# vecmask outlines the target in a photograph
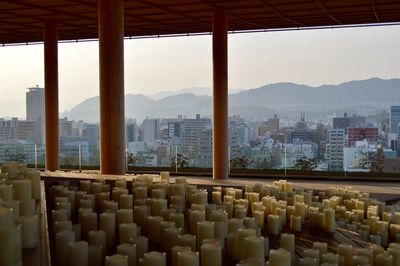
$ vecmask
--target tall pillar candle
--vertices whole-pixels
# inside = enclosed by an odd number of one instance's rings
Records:
[[[144,257],[144,254],[148,252],[148,238],[144,236],[138,236],[135,240],[134,238],[134,243],[136,246],[136,254],[137,260]]]
[[[72,231],[62,231],[58,233],[57,232],[55,241],[56,245],[56,259],[57,265],[62,266],[67,266],[68,264],[68,250],[69,244],[74,243],[75,241],[75,233]]]
[[[96,231],[98,227],[98,220],[97,213],[91,212],[84,212],[81,217],[82,235],[83,239],[86,240],[88,239],[88,235],[90,231]]]
[[[269,261],[269,266],[291,266],[291,253],[286,250],[282,248],[281,248],[277,250],[270,250]]]
[[[120,195],[119,202],[119,208],[122,209],[133,209],[133,195],[127,194],[122,194],[124,195]]]
[[[128,256],[125,256],[120,254],[116,254],[111,256],[106,256],[105,261],[105,266],[128,266]]]
[[[36,216],[29,216],[31,217],[23,216],[18,217],[18,221],[21,226],[22,244],[22,248],[33,248],[37,246],[38,242],[39,232],[38,217]]]
[[[162,266],[166,266],[166,254],[164,253],[154,251],[144,254],[143,261],[143,266],[155,266],[153,265]]]
[[[180,266],[199,266],[199,254],[198,252],[188,251],[184,251],[182,252],[178,252],[177,255],[177,265]]]
[[[187,251],[191,251],[191,248],[187,246],[178,246],[180,245],[172,247],[171,252],[171,266],[178,266],[178,253],[181,252]]]
[[[15,199],[18,200],[30,200],[32,197],[32,188],[31,181],[26,179],[22,180],[17,180],[13,181],[13,185],[15,190]]]
[[[198,222],[197,225],[197,247],[200,249],[202,242],[205,239],[210,239],[214,238],[214,222],[204,221],[202,222]]]
[[[125,243],[124,244],[118,245],[117,248],[117,253],[128,257],[128,266],[132,266],[136,265],[137,258],[136,257],[136,246],[137,245],[133,244],[134,245]]]
[[[104,231],[106,232],[107,246],[108,247],[112,247],[115,243],[115,221],[115,214],[110,212],[105,212],[100,214],[99,219],[99,229]]]
[[[119,224],[119,242],[120,244],[127,243],[133,243],[134,239],[136,239],[137,235],[137,224],[133,223]]]
[[[88,248],[88,265],[93,266],[102,266],[104,261],[104,257],[103,251],[101,246],[89,245]]]
[[[328,209],[324,209],[324,231],[331,233],[335,231],[335,213],[334,209],[330,208]]]
[[[196,251],[196,236],[189,234],[186,234],[178,236],[178,245],[181,246],[187,246],[191,248],[193,250],[191,251]]]
[[[27,170],[25,173],[25,177],[31,181],[32,198],[36,200],[40,200],[40,172],[37,170]]]
[[[200,222],[205,221],[205,211],[191,210],[190,209],[189,216],[190,234],[191,233],[195,235],[196,235],[197,229],[197,223]]]
[[[117,226],[124,223],[133,223],[133,210],[131,209],[120,209],[118,210],[117,211],[116,218],[116,222]]]
[[[337,254],[340,256],[344,258],[344,264],[347,265],[351,265],[352,263],[352,245],[344,244],[339,244],[337,247]]]
[[[269,216],[268,214],[268,234],[273,235],[278,235],[280,231],[280,217],[278,215],[274,215],[270,214]],[[279,252],[278,254],[280,254]]]
[[[21,232],[21,227],[16,225],[10,226],[0,226],[0,265],[9,266],[22,265],[22,255]]]
[[[216,266],[221,266],[222,264],[222,250],[220,245],[208,244],[203,244],[201,247],[201,266],[207,266],[211,265]]]
[[[264,261],[265,254],[264,253],[265,250],[264,245],[264,239],[263,237],[253,236],[248,236],[244,238],[245,242],[244,244],[245,248],[246,258],[253,258],[259,260]]]
[[[69,257],[68,255],[69,266],[87,266],[88,264],[88,243],[85,241],[77,241],[79,242],[74,242],[69,244],[68,251]]]

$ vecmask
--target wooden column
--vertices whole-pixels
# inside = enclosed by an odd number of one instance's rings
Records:
[[[45,169],[51,171],[59,170],[59,122],[58,77],[58,40],[57,23],[47,22],[44,27],[44,70],[45,92],[44,91],[45,104]]]
[[[125,118],[124,111],[124,46],[123,42],[124,32],[124,0],[99,0],[98,5],[99,43],[100,107],[100,166],[102,174],[125,174],[125,137],[124,122]]]
[[[228,179],[228,97],[228,87],[227,42],[227,15],[225,11],[218,9],[213,12],[213,24],[212,28],[213,32],[212,40],[213,44],[213,106],[213,179]]]

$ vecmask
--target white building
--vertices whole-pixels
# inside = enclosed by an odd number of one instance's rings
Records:
[[[338,129],[332,129],[328,130],[327,142],[326,147],[326,158],[328,165],[328,170],[331,171],[343,171],[343,163],[344,157],[343,150],[345,146],[346,140],[345,135],[345,131],[346,130],[337,128]]]
[[[158,119],[150,119],[146,118],[142,123],[143,133],[143,139],[145,143],[154,143],[156,140],[160,138],[160,120]]]

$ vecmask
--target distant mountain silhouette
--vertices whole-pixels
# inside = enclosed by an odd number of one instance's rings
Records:
[[[251,120],[264,120],[276,113],[281,117],[292,118],[297,117],[300,112],[306,112],[306,116],[311,119],[346,112],[367,115],[377,112],[383,109],[388,109],[390,105],[400,104],[400,79],[393,79],[385,80],[376,78],[366,80],[346,82],[338,85],[326,85],[314,87],[292,83],[279,83],[267,85],[254,89],[245,90],[229,95],[229,115],[239,115]],[[145,118],[173,118],[180,114],[193,118],[198,113],[204,116],[211,116],[212,98],[206,95],[200,96],[190,93],[182,93],[174,95],[170,95],[157,100],[141,94],[126,94],[125,99],[125,117],[134,118],[140,121]],[[89,122],[99,122],[99,99],[97,95],[84,101],[61,115],[67,117],[71,120],[83,120]]]

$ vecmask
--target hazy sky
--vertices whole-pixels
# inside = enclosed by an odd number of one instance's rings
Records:
[[[351,80],[374,77],[387,78],[400,78],[400,26],[382,26],[378,27],[335,29],[258,33],[234,34],[229,35],[229,87],[235,89],[249,89],[272,83],[290,81],[315,86],[326,84],[336,84]],[[162,91],[194,87],[212,87],[212,74],[211,35],[204,36],[125,40],[125,93],[137,93],[152,94]],[[0,116],[25,116],[25,96],[26,88],[37,84],[43,87],[43,45],[0,47],[0,94]],[[88,42],[84,43],[59,44],[59,67],[60,111],[67,109],[87,98],[98,95],[98,42]]]

